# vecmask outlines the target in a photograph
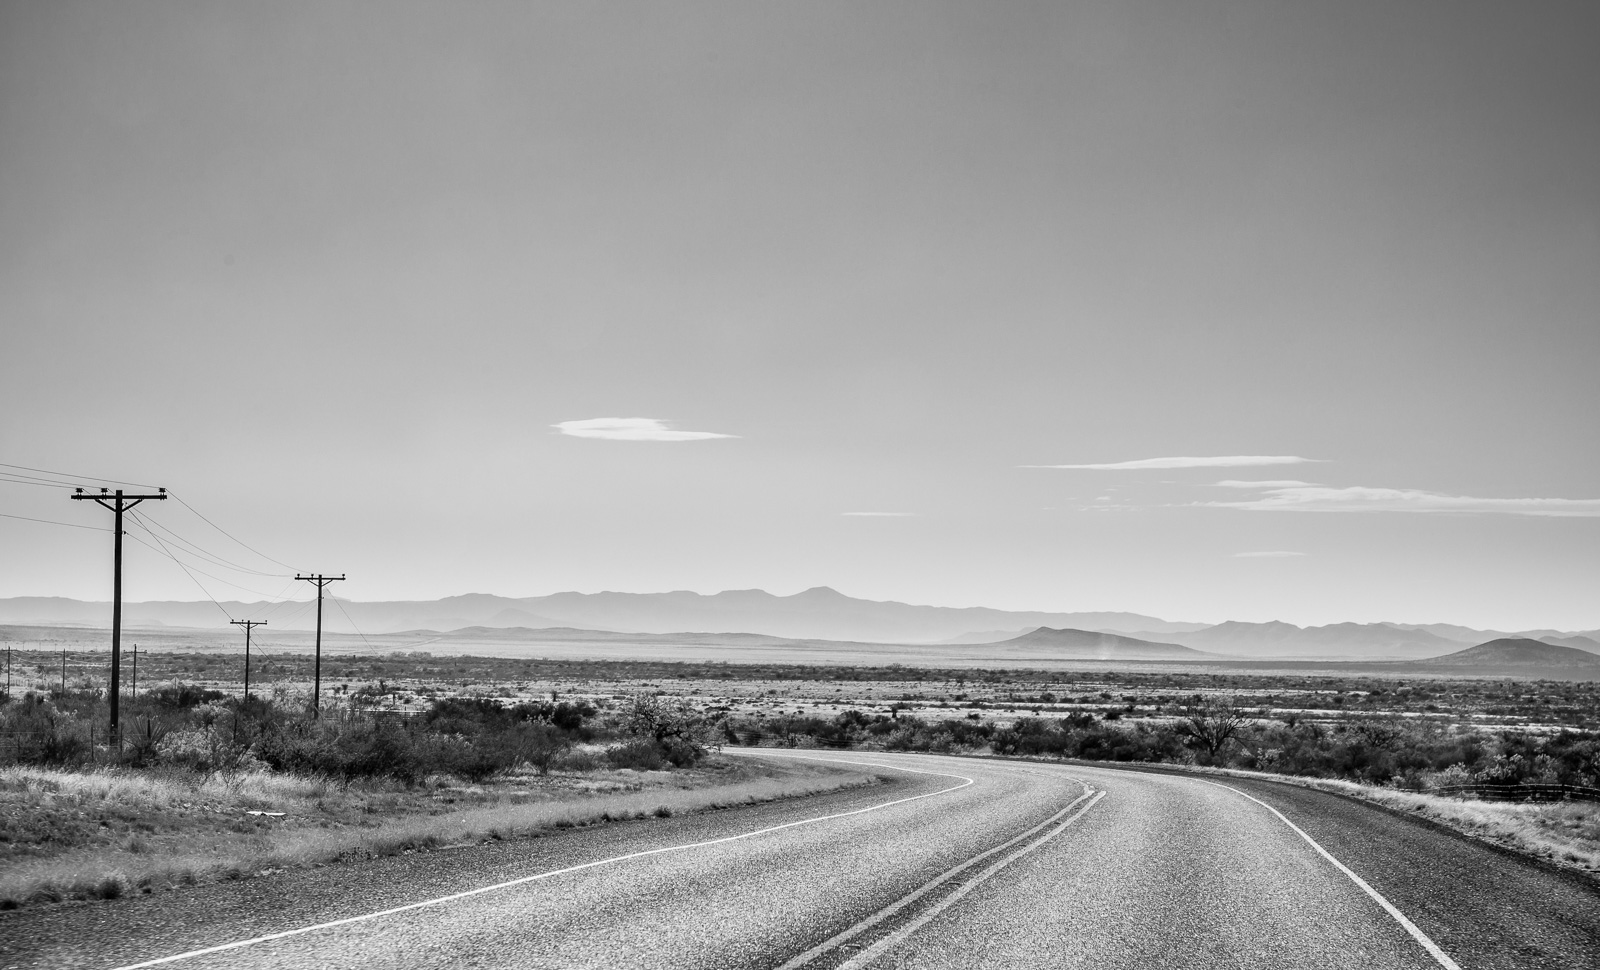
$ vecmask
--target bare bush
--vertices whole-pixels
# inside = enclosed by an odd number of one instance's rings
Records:
[[[1181,719],[1174,728],[1190,745],[1203,751],[1208,758],[1215,759],[1234,740],[1249,721],[1243,710],[1234,705],[1231,699],[1226,701],[1213,699],[1196,701],[1187,706]]]

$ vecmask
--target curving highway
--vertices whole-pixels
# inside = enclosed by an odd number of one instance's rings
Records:
[[[1339,797],[1270,783],[1082,766],[859,752],[784,754],[765,751],[741,756],[821,758],[877,766],[887,783],[864,790],[693,816],[620,823],[543,838],[304,871],[130,900],[0,915],[0,966],[114,968],[482,967],[731,968],[1061,967],[1128,968],[1600,968],[1600,892],[1589,882]]]

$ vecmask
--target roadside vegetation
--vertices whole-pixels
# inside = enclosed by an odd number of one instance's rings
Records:
[[[771,765],[715,757],[717,738],[706,715],[683,701],[643,692],[606,703],[556,697],[510,703],[484,696],[441,697],[407,715],[367,707],[375,694],[355,690],[312,717],[302,695],[279,689],[276,697],[239,700],[210,689],[168,683],[123,703],[124,739],[119,751],[105,742],[106,697],[94,690],[26,694],[0,703],[0,909],[66,900],[113,898],[199,882],[243,878],[286,868],[521,837],[602,822],[659,817],[804,795],[875,782],[869,773],[803,763]]]
[[[729,744],[876,749],[1179,766],[1203,771],[1247,773],[1359,797],[1561,865],[1600,874],[1600,733],[1564,729],[1546,733],[1482,729],[1395,717],[1344,722],[1308,721],[1296,714],[1278,718],[1268,709],[1244,709],[1224,700],[1195,697],[1163,718],[1126,719],[1116,710],[1098,717],[1082,712],[1060,718],[1022,717],[1004,724],[971,718],[927,719],[898,713],[869,715],[849,710],[829,719],[802,716],[732,719],[722,724]]]
[[[1115,709],[1100,715],[1080,712],[1057,718],[1025,715],[1005,722],[978,717],[928,718],[892,711],[886,714],[848,710],[829,718],[803,715],[729,718],[720,725],[729,744],[878,749],[946,753],[981,753],[1088,760],[1218,766],[1351,781],[1417,791],[1442,787],[1560,785],[1600,789],[1600,734],[1563,729],[1549,734],[1507,730],[1493,731],[1393,717],[1334,723],[1237,706],[1227,701],[1197,697],[1175,703],[1160,717],[1128,718]]]
[[[807,762],[768,763],[711,756],[690,770],[640,772],[608,768],[544,776],[519,770],[483,786],[440,775],[413,785],[378,779],[344,783],[328,777],[286,775],[257,770],[234,775],[199,776],[184,770],[103,768],[86,771],[24,766],[0,767],[0,803],[8,841],[0,843],[0,909],[73,900],[109,899],[196,884],[268,875],[285,869],[540,836],[561,830],[635,819],[652,819],[810,795],[876,783],[874,774]]]
[[[316,861],[478,840],[483,833],[536,831],[553,823],[537,812],[577,799],[588,818],[631,817],[649,806],[606,807],[605,799],[703,788],[704,805],[727,802],[723,786],[750,781],[712,754],[720,746],[886,750],[1162,765],[1200,771],[1256,773],[1339,790],[1572,866],[1600,872],[1600,760],[1600,683],[1576,681],[1135,671],[934,669],[430,656],[424,653],[329,659],[324,666],[327,703],[318,719],[306,714],[308,657],[267,655],[254,670],[268,688],[246,703],[238,698],[239,657],[188,652],[144,654],[138,698],[124,697],[121,754],[105,743],[105,684],[81,673],[60,690],[62,655],[16,651],[20,696],[0,699],[0,767],[0,868],[20,874],[0,885],[0,904],[142,891],[190,878],[215,878]],[[146,866],[138,858],[184,849],[182,831],[213,840],[214,862]],[[766,778],[779,792],[804,793],[825,783],[807,776],[790,781]],[[96,853],[110,853],[123,877],[104,879],[105,865],[71,868]],[[131,795],[145,783],[194,792],[191,798]],[[103,653],[72,669],[103,669]],[[124,803],[154,806],[117,815]],[[526,812],[515,825],[496,813]],[[36,879],[49,859],[62,865]]]

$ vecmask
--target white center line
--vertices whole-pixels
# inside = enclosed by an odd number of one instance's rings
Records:
[[[784,963],[776,970],[795,970],[825,953],[834,950],[851,939],[894,916],[918,900],[969,868],[1033,836],[1041,830],[1057,822],[1091,796],[1091,790],[1084,785],[1084,792],[1053,816],[1030,829],[947,870],[887,907]],[[1045,841],[1056,833],[1052,832],[1040,841]]]
[[[866,949],[842,965],[839,970],[865,966],[885,951],[897,945],[974,890],[978,888],[1011,863],[1040,848],[1078,820],[1105,796],[1105,791],[1098,791],[1074,813],[1044,835],[997,862],[963,885],[905,926]]]

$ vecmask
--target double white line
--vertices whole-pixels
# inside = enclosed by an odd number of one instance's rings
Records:
[[[1039,848],[1075,822],[1105,795],[1104,791],[1091,792],[1086,785],[1084,793],[1055,815],[1029,830],[1002,844],[977,855],[947,870],[906,896],[846,930],[784,963],[776,970],[794,970],[842,946],[852,939],[893,918],[921,899],[975,865],[1032,837],[1047,827],[1054,826],[1042,836],[1011,853],[989,867],[894,932],[876,942],[842,965],[841,969],[865,965],[885,950],[895,946],[1016,860]]]

